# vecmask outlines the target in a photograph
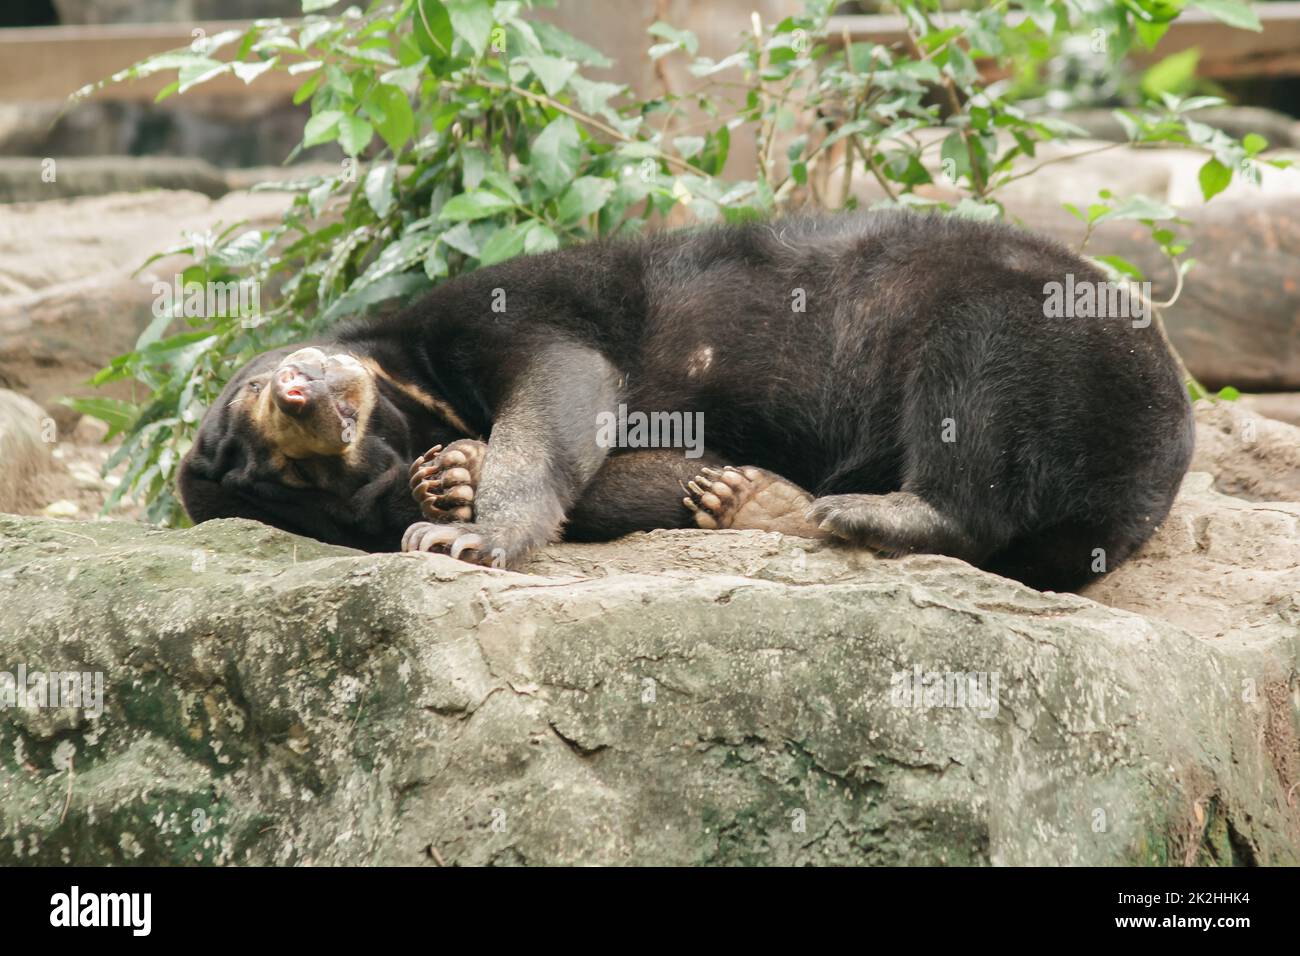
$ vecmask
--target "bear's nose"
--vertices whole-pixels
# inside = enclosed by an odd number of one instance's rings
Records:
[[[296,363],[279,366],[273,378],[272,396],[278,406],[284,411],[291,414],[298,414],[305,410],[311,399],[314,383],[322,381],[325,372],[318,366],[314,367],[307,363]]]
[[[277,378],[282,378],[286,376],[300,376],[310,381],[315,381],[324,377],[325,373],[324,364],[308,359],[282,363],[276,371]]]

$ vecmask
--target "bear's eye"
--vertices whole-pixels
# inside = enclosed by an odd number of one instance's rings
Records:
[[[249,387],[254,394],[259,393],[262,387],[260,382],[253,381],[249,383]]]

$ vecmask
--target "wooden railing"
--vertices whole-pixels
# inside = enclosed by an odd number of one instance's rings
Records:
[[[1134,59],[1140,63],[1150,63],[1191,47],[1199,47],[1198,75],[1216,79],[1277,76],[1300,76],[1300,2],[1256,3],[1254,7],[1264,29],[1256,32],[1229,27],[1199,9],[1189,9],[1182,13],[1152,52],[1134,51]],[[839,44],[845,34],[854,42],[895,43],[905,41],[905,17],[888,15],[870,16],[833,16],[830,26],[830,43]]]
[[[196,27],[209,35],[246,25],[232,21],[192,24],[114,25],[16,28],[0,29],[0,101],[57,100],[88,84],[94,83],[152,54],[191,44]],[[1194,8],[1183,13],[1151,54],[1138,54],[1139,60],[1151,61],[1193,46],[1201,48],[1199,74],[1216,79],[1258,76],[1300,76],[1300,2],[1256,4],[1255,8],[1265,28],[1259,33],[1231,28]],[[902,16],[847,16],[831,18],[831,42],[838,43],[846,34],[852,41],[901,42],[906,38]],[[223,77],[194,89],[189,96],[289,94],[302,79],[273,71],[249,87],[234,77]],[[127,83],[111,85],[95,95],[100,98],[137,101],[152,99],[170,80],[159,75]]]

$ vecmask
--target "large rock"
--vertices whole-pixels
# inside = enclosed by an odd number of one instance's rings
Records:
[[[1215,476],[1214,487],[1221,492],[1254,501],[1281,501],[1300,502],[1300,427],[1257,414],[1241,402],[1201,401],[1196,404],[1197,434],[1192,470],[1207,472]]]
[[[102,674],[102,716],[74,709],[0,709],[0,861],[58,863],[592,863],[953,864],[1300,863],[1298,670],[1300,633],[1295,567],[1276,567],[1220,638],[1074,596],[1042,594],[943,557],[884,558],[753,532],[660,532],[602,545],[551,547],[522,574],[477,569],[436,555],[358,555],[243,521],[218,521],[185,531],[0,516],[0,658],[6,668]],[[1219,534],[1196,510],[1221,506],[1203,479],[1181,503],[1149,560],[1175,568]],[[1232,500],[1222,508],[1242,540],[1294,541],[1300,509]],[[981,675],[991,699],[924,707],[899,694],[915,673]]]
[[[1170,514],[1157,534],[1131,559],[1084,591],[1093,600],[1177,625],[1189,634],[1216,640],[1226,639],[1239,648],[1268,652],[1276,645],[1300,648],[1300,502],[1254,503],[1215,491],[1211,475],[1197,471],[1189,474]]]
[[[216,168],[280,164],[300,143],[309,112],[306,106],[294,106],[286,93],[209,94],[204,88],[204,95],[174,97],[161,103],[127,100],[86,100],[71,106],[63,99],[0,102],[0,157],[54,157],[67,173],[57,191],[41,178],[31,179],[24,174],[31,161],[18,164],[0,163],[0,195],[11,201],[34,201],[58,195],[95,194],[146,187],[196,190],[215,197],[226,190]],[[299,157],[334,161],[335,168],[343,153],[336,145],[328,144],[305,150]]]
[[[1252,133],[1264,136],[1272,147],[1300,147],[1300,125],[1289,115],[1272,109],[1246,106],[1225,106],[1197,110],[1194,117],[1196,121],[1225,132],[1239,140]],[[1083,129],[1096,139],[1127,143],[1129,136],[1123,125],[1115,117],[1115,109],[1074,109],[1063,114],[1062,118]]]
[[[215,199],[230,190],[225,175],[200,158],[150,157],[146,160],[135,157],[104,156],[88,158],[56,158],[48,156],[0,156],[0,203],[37,202],[75,197],[157,190],[193,191]]]
[[[61,24],[147,23],[229,19],[234,20],[268,17],[293,17],[302,13],[301,0],[53,0]]]
[[[52,467],[51,452],[56,430],[42,409],[28,398],[0,387],[0,512],[11,512],[32,507],[43,499],[39,486],[42,478]]]
[[[1285,642],[1300,634],[1300,429],[1253,414],[1237,402],[1196,402],[1196,449],[1191,469],[1170,514],[1155,536],[1131,559],[1084,591],[1087,597],[1102,603],[1166,621],[1202,638],[1231,640],[1245,647],[1266,647],[1274,640]]]
[[[1177,231],[1192,242],[1188,256],[1197,260],[1176,303],[1165,311],[1165,321],[1172,341],[1193,374],[1210,387],[1230,386],[1269,391],[1300,389],[1300,283],[1295,274],[1300,255],[1300,194],[1217,199],[1207,205],[1183,208],[1179,213],[1189,221]],[[1108,222],[1097,229],[1088,244],[1088,253],[1118,255],[1139,266],[1151,281],[1154,300],[1167,300],[1174,290],[1174,276],[1169,264],[1151,241],[1148,228],[1136,222]],[[1013,212],[1026,226],[1078,248],[1084,226],[1057,207],[1043,204],[1018,207]]]
[[[1207,155],[1192,149],[1139,149],[1116,143],[1078,140],[1041,144],[1034,159],[1020,158],[1011,171],[1022,175],[1042,164],[1043,169],[1008,183],[994,194],[1004,205],[1009,219],[1079,249],[1086,227],[1062,208],[1065,202],[1084,209],[1104,188],[1120,198],[1141,194],[1173,206],[1185,223],[1174,226],[1177,235],[1191,243],[1186,257],[1197,260],[1176,303],[1164,312],[1170,336],[1190,370],[1206,385],[1265,391],[1300,391],[1300,284],[1294,270],[1300,258],[1300,164],[1283,170],[1265,166],[1257,183],[1237,175],[1229,188],[1204,204],[1198,177]],[[1117,255],[1139,266],[1151,282],[1154,301],[1167,301],[1175,287],[1176,274],[1150,237],[1150,229],[1135,221],[1111,221],[1093,231],[1085,251],[1091,255]],[[936,184],[918,191],[931,198],[956,201],[961,195],[947,184],[936,149],[929,165]],[[860,172],[851,181],[851,195],[864,207],[885,198],[880,185]],[[827,164],[819,196],[833,202],[843,194],[843,162]],[[948,134],[949,130],[921,130],[916,134],[925,142]],[[1280,150],[1267,158],[1298,158]]]
[[[1275,393],[1249,394],[1242,396],[1241,402],[1246,408],[1260,416],[1295,426],[1300,427],[1300,392],[1277,392]]]

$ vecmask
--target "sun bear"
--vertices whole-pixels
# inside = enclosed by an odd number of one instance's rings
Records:
[[[950,555],[1041,589],[1076,589],[1130,555],[1165,519],[1191,457],[1192,411],[1178,369],[1156,326],[1105,306],[1069,318],[1045,306],[1051,289],[1106,284],[1101,271],[1055,242],[1000,224],[892,211],[784,218],[613,239],[514,259],[446,281],[398,313],[347,323],[326,341],[265,353],[237,372],[206,416],[179,473],[179,492],[194,521],[238,515],[360,550],[436,550],[473,562],[514,568],[538,546],[557,539],[600,540],[657,528],[761,528],[839,540],[890,555],[924,552]],[[637,414],[685,446],[683,422],[698,426],[690,447],[666,447],[624,424]]]

